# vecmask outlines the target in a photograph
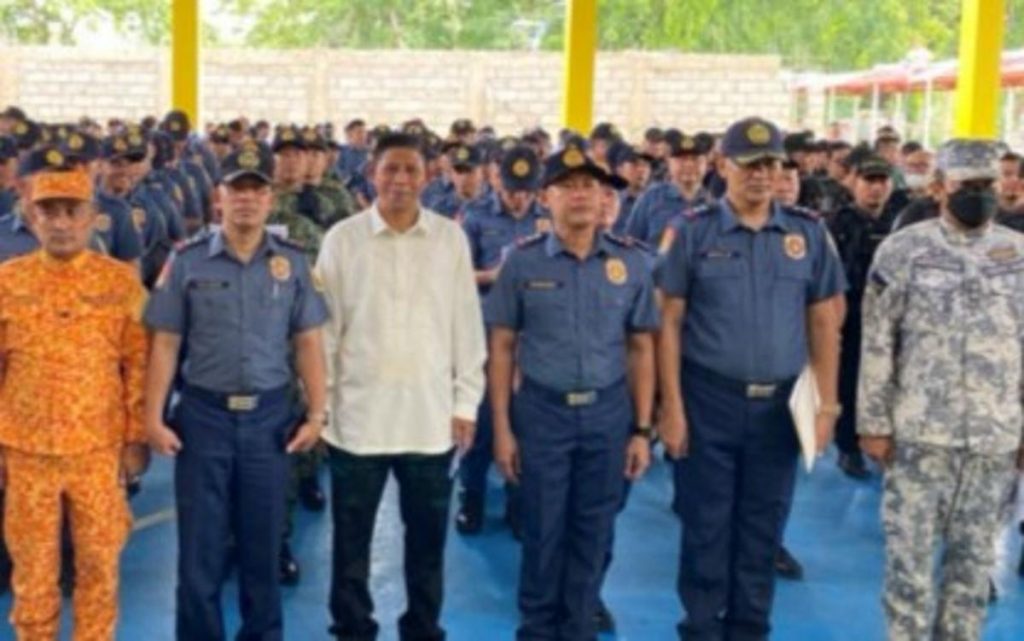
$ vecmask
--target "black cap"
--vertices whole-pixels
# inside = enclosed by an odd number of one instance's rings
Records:
[[[788,133],[783,140],[783,148],[787,154],[806,152],[811,151],[813,143],[811,135],[807,132]]]
[[[174,152],[173,141],[169,135],[161,131],[155,131],[150,133],[149,140],[154,146],[154,153],[152,161],[153,168],[158,170],[162,168],[174,158]]]
[[[745,164],[768,158],[782,160],[786,159],[780,131],[772,122],[756,117],[741,120],[731,125],[725,133],[722,142],[722,151],[725,157],[739,164]]]
[[[588,174],[604,184],[609,185],[617,189],[622,187],[624,182],[620,177],[609,174],[584,153],[578,146],[567,146],[558,152],[551,155],[544,161],[544,169],[543,186],[547,187],[560,181],[573,174],[580,173]]]
[[[530,147],[518,146],[507,151],[502,155],[500,169],[501,182],[505,189],[512,191],[535,191],[541,186],[541,164],[536,154]]]
[[[210,142],[216,144],[228,144],[230,141],[230,131],[228,126],[223,124],[219,124],[210,132],[209,137]]]
[[[470,119],[461,118],[463,119],[458,119],[453,122],[450,127],[450,131],[451,135],[459,136],[471,134],[476,132],[476,128]]]
[[[276,153],[287,147],[293,147],[301,149],[307,149],[307,145],[300,130],[292,125],[284,125],[279,127],[273,139],[271,150]]]
[[[9,136],[0,136],[0,162],[6,161],[12,158],[16,158],[18,155],[18,149],[15,139]]]
[[[221,163],[222,182],[228,185],[241,178],[251,176],[255,177],[267,184],[271,184],[274,171],[274,158],[270,149],[264,144],[247,141],[236,150],[226,156]]]
[[[661,129],[656,127],[652,127],[645,130],[644,137],[645,141],[651,143],[657,143],[665,141],[665,132]]]
[[[167,113],[160,125],[160,130],[164,132],[170,136],[172,140],[179,142],[187,139],[191,129],[191,124],[188,116],[184,111],[178,110],[173,110]]]
[[[846,169],[855,169],[863,159],[870,157],[875,155],[874,151],[866,144],[863,143],[851,148],[850,152],[844,157],[841,163]]]
[[[0,115],[0,117],[22,121],[28,120],[26,113],[20,108],[14,105],[9,105]]]
[[[134,162],[144,159],[148,152],[147,143],[147,136],[139,130],[131,130],[117,135],[108,137],[102,142],[101,155],[104,159],[111,160],[126,158]]]
[[[72,156],[78,160],[84,162],[91,162],[97,160],[101,157],[102,147],[100,141],[93,136],[82,132],[72,130],[68,132],[61,142],[61,148],[67,155]]]
[[[470,145],[458,144],[453,146],[447,153],[453,168],[458,169],[472,169],[482,165],[482,153],[478,145]]]
[[[592,130],[589,137],[592,140],[602,140],[608,142],[613,142],[623,139],[617,128],[612,123],[602,122],[595,126]]]
[[[36,147],[20,164],[18,170],[19,177],[26,178],[44,170],[51,171],[69,171],[75,168],[75,163],[57,144],[48,144]]]
[[[28,150],[35,146],[39,141],[41,137],[41,127],[36,123],[29,120],[17,120],[12,127],[12,133],[17,145],[20,150]]]
[[[892,165],[884,159],[876,155],[869,155],[859,160],[855,169],[857,175],[864,178],[877,177],[891,177],[892,173]]]
[[[306,126],[301,131],[301,136],[306,148],[315,151],[326,151],[328,147],[326,139],[317,128]]]
[[[670,155],[674,157],[689,155],[704,155],[710,152],[714,144],[714,140],[710,135],[702,133],[698,134],[692,136],[680,133],[679,137],[673,135],[670,145]]]

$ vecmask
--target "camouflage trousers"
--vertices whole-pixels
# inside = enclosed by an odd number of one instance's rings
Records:
[[[1003,455],[981,455],[958,449],[912,444],[897,444],[893,461],[885,474],[882,513],[886,547],[885,586],[883,599],[887,620],[889,641],[976,641],[980,639],[988,596],[989,571],[994,562],[993,538],[999,526],[1001,512],[1015,481],[1016,452]],[[936,550],[940,550],[940,582],[936,595],[935,566]]]

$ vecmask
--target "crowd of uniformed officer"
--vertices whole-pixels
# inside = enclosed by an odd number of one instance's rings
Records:
[[[39,245],[21,209],[29,180],[55,148],[95,182],[94,249],[134,265],[153,294],[145,319],[154,336],[147,419],[154,448],[177,457],[175,482],[180,528],[178,639],[223,639],[218,590],[232,558],[241,570],[244,638],[282,638],[279,583],[295,584],[301,572],[288,544],[294,504],[323,511],[318,430],[328,418],[312,329],[327,319],[316,276],[310,270],[326,230],[374,203],[374,143],[398,132],[418,138],[427,179],[421,206],[463,226],[485,320],[490,333],[487,393],[479,407],[475,441],[462,458],[456,530],[470,536],[484,528],[489,466],[494,461],[506,479],[505,519],[523,546],[518,639],[588,640],[615,625],[599,594],[611,556],[614,517],[649,462],[651,441],[659,437],[675,474],[674,508],[684,523],[678,590],[687,614],[678,635],[688,639],[767,639],[775,573],[799,579],[803,568],[782,546],[799,453],[787,402],[798,374],[810,364],[822,399],[815,425],[821,450],[835,433],[841,470],[856,480],[872,475],[858,436],[857,412],[866,299],[874,300],[886,285],[871,263],[891,233],[938,219],[967,235],[992,223],[1024,231],[1024,160],[995,142],[980,152],[954,141],[936,155],[885,126],[869,144],[814,139],[812,132],[783,133],[758,117],[739,121],[722,134],[649,128],[636,146],[607,122],[588,134],[533,129],[508,138],[461,118],[441,137],[417,119],[393,128],[352,119],[336,139],[333,124],[303,126],[236,120],[197,131],[184,113],[173,111],[160,120],[42,124],[13,106],[0,114],[0,261],[33,252]],[[1015,273],[1016,249],[999,247],[992,275]],[[871,440],[867,455],[885,467],[892,459]]]

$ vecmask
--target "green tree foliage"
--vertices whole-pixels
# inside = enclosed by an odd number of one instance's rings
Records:
[[[926,47],[938,58],[956,56],[959,33],[960,0],[650,0],[599,0],[600,47],[606,50],[626,49],[779,54],[790,67],[830,70],[864,68],[880,62],[900,61],[913,48]],[[246,25],[245,44],[262,47],[426,48],[513,49],[531,48],[556,49],[562,45],[565,0],[208,0],[243,20]],[[123,32],[155,45],[168,41],[169,0],[0,0],[0,39],[27,43],[54,42],[73,43],[75,26],[100,17],[112,22]],[[1005,48],[1024,47],[1024,0],[1007,0]],[[206,42],[217,42],[216,32],[207,26]]]

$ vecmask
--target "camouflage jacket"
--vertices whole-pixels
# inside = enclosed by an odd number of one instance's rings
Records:
[[[321,229],[310,219],[298,212],[297,207],[298,201],[294,194],[288,193],[281,193],[276,196],[272,212],[267,222],[268,225],[284,225],[287,229],[290,240],[303,246],[306,254],[311,261],[315,261],[318,254],[323,235]]]
[[[944,220],[936,219],[906,228],[888,238],[880,246],[870,269],[864,303],[862,356],[858,392],[858,432],[863,435],[889,435],[902,442],[961,448],[980,453],[995,454],[1017,450],[1022,440],[1022,376],[1024,332],[1024,235],[993,224],[970,235],[955,230]]]

